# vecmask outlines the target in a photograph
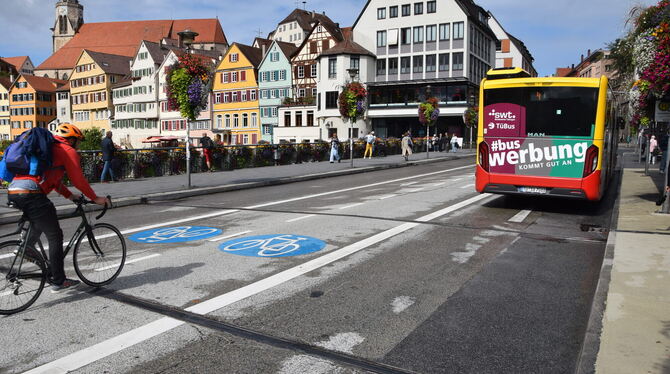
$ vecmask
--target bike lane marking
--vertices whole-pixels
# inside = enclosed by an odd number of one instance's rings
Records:
[[[160,254],[153,254],[151,255],[142,257],[130,260],[126,260],[124,263],[125,265],[141,261],[160,256]],[[99,269],[95,269],[95,271],[102,271],[116,268],[121,264],[119,263],[105,267]]]
[[[130,236],[128,239],[135,242],[140,243],[152,244],[159,243],[179,243],[207,239],[213,237],[222,233],[222,230],[217,228],[200,226],[183,226],[179,227],[168,227],[153,231],[151,230],[143,231]]]
[[[221,244],[219,250],[226,253],[243,256],[252,257],[271,258],[297,256],[308,254],[320,251],[325,248],[327,244],[322,240],[312,237],[302,235],[282,234],[269,234],[235,239]]]
[[[420,225],[420,223],[406,223],[339,249],[334,250],[324,255],[256,282],[185,309],[186,311],[203,315],[207,314],[282,284],[388,239],[405,232]],[[24,374],[44,374],[67,373],[85,366],[185,324],[185,322],[168,317],[163,317],[158,320],[136,328],[127,332],[28,371]],[[417,219],[418,222],[428,222],[473,204],[493,195],[489,194],[481,194]]]
[[[233,234],[223,236],[214,238],[213,239],[209,239],[210,242],[213,242],[223,240],[234,237],[246,234],[252,232],[252,230],[249,230],[245,231]]]
[[[517,223],[522,223],[528,216],[532,211],[530,210],[522,210],[514,216],[507,221]]]

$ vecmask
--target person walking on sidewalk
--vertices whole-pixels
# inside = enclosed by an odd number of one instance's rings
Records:
[[[66,278],[64,270],[63,251],[63,234],[54,204],[47,196],[50,192],[54,190],[64,197],[73,201],[81,198],[79,194],[75,195],[66,187],[62,180],[66,173],[73,186],[98,205],[105,205],[111,203],[107,198],[98,196],[90,186],[82,172],[79,155],[76,150],[80,142],[84,137],[81,131],[76,127],[68,123],[63,123],[56,128],[52,147],[52,166],[44,172],[44,176],[16,175],[8,188],[8,201],[23,212],[32,224],[33,234],[28,242],[34,243],[43,232],[48,240],[50,269],[52,273],[51,282],[51,293],[57,293],[76,286],[81,282]]]
[[[105,177],[109,171],[109,173],[112,181],[116,181],[112,165],[112,162],[114,158],[116,148],[112,140],[112,132],[108,131],[105,137],[102,141],[101,145],[102,149],[102,159],[104,163],[103,170],[101,176],[101,183],[105,183]]]
[[[366,143],[366,147],[363,158],[365,159],[369,152],[369,158],[371,158],[373,153],[373,150],[375,139],[374,131],[371,131],[365,138]]]
[[[205,160],[207,171],[211,171],[212,151],[214,147],[214,144],[211,138],[209,138],[207,134],[203,132],[202,136],[203,135],[200,139],[200,144],[203,148],[203,153]]]
[[[412,149],[413,143],[409,132],[406,132],[401,140],[402,157],[403,156],[406,162],[407,161],[408,161],[410,155],[412,155]]]
[[[649,162],[651,164],[655,164],[657,148],[658,147],[658,143],[655,136],[653,134],[649,142],[650,146],[649,153],[650,153]]]
[[[330,141],[331,149],[330,159],[330,163],[334,163],[335,159],[336,160],[341,163],[341,158],[339,154],[339,147],[340,143],[338,139],[336,134],[333,134],[333,135]]]

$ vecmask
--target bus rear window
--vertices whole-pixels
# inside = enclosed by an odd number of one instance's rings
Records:
[[[484,91],[484,100],[485,106],[506,103],[520,105],[526,109],[526,131],[529,136],[567,136],[590,137],[595,124],[597,108],[598,89],[585,87],[517,87],[511,88],[488,89]]]

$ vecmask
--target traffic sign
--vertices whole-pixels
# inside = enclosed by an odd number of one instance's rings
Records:
[[[272,235],[264,235],[241,238],[239,238],[222,243],[219,248],[221,251],[243,256],[256,257],[283,257],[304,255],[322,250],[326,245],[325,241],[311,237],[299,235],[285,234],[274,234]]]
[[[217,228],[196,226],[183,226],[181,227],[172,227],[150,230],[137,233],[129,237],[130,240],[140,243],[145,243],[149,244],[158,243],[173,243],[193,241],[209,238],[221,234],[222,230]]]

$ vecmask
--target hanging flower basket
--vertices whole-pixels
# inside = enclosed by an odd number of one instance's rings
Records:
[[[473,128],[477,126],[478,122],[478,106],[473,106],[475,107],[469,106],[464,113],[463,118],[465,123],[467,127]]]
[[[343,119],[351,121],[354,123],[359,119],[363,117],[366,107],[366,102],[368,93],[364,86],[357,82],[351,82],[344,87],[343,91],[339,96],[338,104],[340,113]]]
[[[205,62],[203,59],[192,54],[185,54],[180,56],[177,62],[168,68],[167,79],[167,84],[168,106],[173,110],[179,110],[182,116],[194,122],[201,112],[208,106],[208,95],[212,88],[213,78],[213,64]]]
[[[431,97],[426,100],[426,102],[419,104],[418,114],[420,123],[425,126],[430,126],[434,125],[437,121],[439,117],[440,111],[438,107],[439,102],[437,98]]]

